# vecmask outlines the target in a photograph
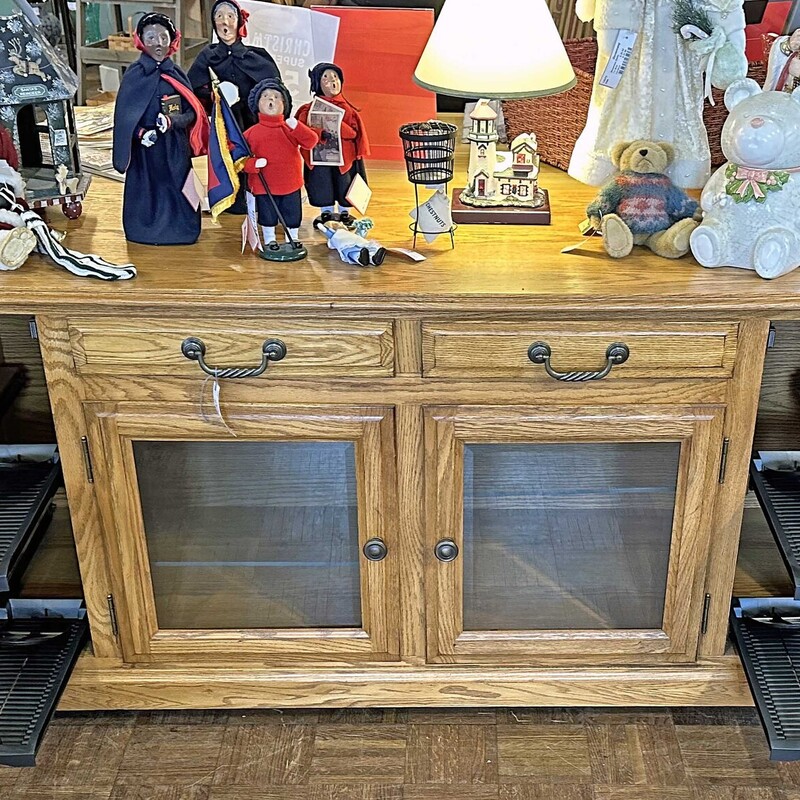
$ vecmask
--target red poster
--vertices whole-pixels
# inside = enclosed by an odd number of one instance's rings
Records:
[[[397,130],[406,122],[427,120],[436,117],[436,103],[434,94],[417,86],[411,78],[433,28],[434,16],[432,9],[381,9],[314,6],[314,10],[336,15],[340,20],[335,60],[345,74],[344,94],[360,111],[368,131],[372,159],[403,160],[403,153]]]
[[[764,53],[763,36],[770,33],[782,34],[784,30],[788,16],[791,10],[792,2],[769,2],[766,6],[762,21],[758,24],[752,24],[747,27],[747,55],[749,62],[766,60]]]

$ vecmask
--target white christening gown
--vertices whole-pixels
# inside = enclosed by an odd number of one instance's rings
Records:
[[[709,142],[703,122],[703,109],[705,90],[703,71],[705,59],[693,52],[673,29],[674,0],[595,0],[593,17],[600,51],[591,103],[586,126],[577,143],[570,163],[569,174],[587,184],[598,186],[605,184],[617,171],[609,156],[612,147],[619,142],[648,139],[673,143],[676,158],[667,171],[674,183],[682,188],[703,188],[711,174]],[[698,0],[698,5],[704,7],[715,26],[723,27],[732,42],[744,49],[745,44],[743,0]],[[628,65],[617,88],[609,89],[599,84],[620,29],[636,31],[638,37]],[[591,0],[581,0],[583,15],[592,4]]]

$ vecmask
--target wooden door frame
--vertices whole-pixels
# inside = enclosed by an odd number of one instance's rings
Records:
[[[598,663],[636,663],[687,662],[696,660],[703,602],[703,593],[722,440],[725,406],[666,406],[571,408],[474,407],[426,407],[424,427],[427,484],[425,550],[428,661],[434,663],[473,663],[524,664],[594,660]],[[681,446],[663,629],[639,630],[463,631],[463,557],[447,564],[437,560],[432,551],[438,540],[452,537],[463,553],[463,451],[464,443],[598,443],[679,441]]]
[[[85,410],[95,448],[95,478],[99,503],[109,537],[107,548],[115,565],[115,595],[125,599],[117,604],[123,657],[130,662],[174,661],[184,657],[226,661],[239,658],[275,659],[282,665],[307,664],[315,661],[358,664],[367,661],[390,661],[399,659],[399,623],[397,609],[399,547],[395,535],[396,505],[394,439],[394,413],[391,407],[295,406],[231,404],[225,406],[225,425],[220,421],[203,419],[196,406],[177,404],[85,403]],[[172,441],[350,441],[355,443],[362,619],[362,628],[187,630],[159,630],[156,613],[133,451],[133,441]],[[382,537],[390,552],[382,562],[366,561],[360,548],[372,537]]]

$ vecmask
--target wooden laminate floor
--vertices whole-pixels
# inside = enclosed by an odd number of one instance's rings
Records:
[[[56,716],[41,747],[37,768],[22,769],[0,768],[1,800],[382,800],[800,800],[800,763],[770,763],[760,726],[753,709],[599,710],[385,710],[116,713]]]

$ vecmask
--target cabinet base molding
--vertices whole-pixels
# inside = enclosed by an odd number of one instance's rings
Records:
[[[426,707],[515,706],[547,707],[580,706],[751,706],[753,702],[737,656],[724,656],[687,667],[576,669],[478,669],[462,667],[405,667],[362,669],[269,670],[245,663],[233,668],[181,665],[113,665],[87,655],[77,665],[58,706],[61,711],[322,707]]]

